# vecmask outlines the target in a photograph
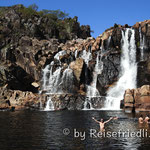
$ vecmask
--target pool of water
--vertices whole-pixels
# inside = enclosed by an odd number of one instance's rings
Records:
[[[47,111],[17,111],[15,112],[0,112],[0,150],[55,150],[59,149],[64,150],[80,150],[84,149],[91,150],[98,150],[96,149],[109,150],[113,149],[115,150],[134,149],[132,150],[141,149],[149,149],[150,145],[150,138],[148,137],[150,134],[150,127],[144,124],[139,126],[137,118],[140,114],[126,114],[121,111],[57,111],[53,112]],[[93,120],[90,118],[94,117],[98,120],[103,117],[105,121],[112,116],[118,116],[119,118],[118,120],[114,120],[105,125],[105,134],[109,132],[110,134],[105,135],[101,136],[99,132],[99,125]],[[136,135],[132,137],[127,135],[133,131]],[[147,133],[147,138],[139,134]],[[123,136],[124,132],[128,133]],[[120,129],[120,135],[118,133]],[[114,132],[118,135],[113,134]]]

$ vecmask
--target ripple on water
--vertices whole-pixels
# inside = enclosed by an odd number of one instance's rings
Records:
[[[18,112],[0,112],[0,149],[5,150],[15,149],[16,150],[31,150],[56,149],[54,150],[61,149],[77,150],[84,149],[120,149],[118,150],[125,149],[141,149],[141,147],[146,149],[150,146],[150,142],[149,138],[141,137],[143,138],[137,137],[138,138],[128,137],[105,137],[91,138],[89,135],[90,129],[96,129],[97,133],[99,130],[99,126],[96,122],[91,119],[94,117],[99,121],[101,117],[105,120],[109,119],[112,116],[118,116],[120,119],[112,121],[106,125],[106,131],[117,132],[120,130],[123,131],[137,132],[141,129],[147,129],[150,136],[150,131],[149,126],[144,125],[139,127],[137,119],[138,115],[128,114],[123,113],[125,112],[119,111],[62,111],[50,112],[38,111],[40,112],[34,111],[22,111]],[[85,130],[86,136],[85,140],[81,140],[81,138],[74,138],[74,129],[83,133]],[[63,135],[63,128],[67,128],[70,130],[70,134],[67,136]]]

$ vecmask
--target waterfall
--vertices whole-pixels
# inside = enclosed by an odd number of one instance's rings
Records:
[[[99,52],[97,55],[96,62],[93,74],[93,80],[91,84],[91,86],[88,86],[87,95],[89,97],[93,97],[100,96],[100,94],[96,87],[97,83],[97,78],[98,74],[101,74],[103,67],[101,60],[99,58]]]
[[[40,102],[40,110],[43,110],[43,105],[41,100],[41,96],[39,100]],[[42,93],[41,89],[39,92],[39,95],[43,94]]]
[[[60,93],[62,92],[59,85],[61,81],[61,69],[63,68],[59,67],[57,68],[56,71],[53,72],[54,63],[52,60],[51,64],[46,66],[43,70],[43,79],[42,79],[43,81],[42,90],[46,91],[47,94],[51,94]]]
[[[62,88],[63,93],[73,93],[74,87],[74,80],[73,82],[74,78],[72,68],[71,70],[68,65],[68,68],[65,69],[63,73],[63,75],[61,79],[60,87]]]
[[[74,55],[76,59],[78,55],[78,50],[75,50]]]
[[[128,28],[125,30],[125,34],[122,30],[122,49],[121,64],[121,68],[120,75],[119,79],[114,87],[109,88],[108,92],[107,93],[106,101],[104,109],[112,110],[115,109],[115,110],[120,109],[120,100],[124,99],[123,98],[124,93],[126,89],[130,88],[131,89],[136,88],[137,69],[136,57],[136,53],[135,36],[135,31],[132,29]],[[129,38],[130,34],[132,36]]]
[[[89,49],[88,51],[84,50],[83,50],[81,57],[81,59],[82,57],[85,63],[85,83],[87,86],[88,83],[88,79],[87,81],[88,77],[88,73],[89,61],[92,60],[92,55]]]
[[[145,40],[145,36],[143,34],[142,36],[141,27],[139,27],[140,40],[140,44],[141,56],[141,61],[145,60],[144,59],[144,49],[146,49]]]
[[[60,60],[60,58],[58,57],[63,56],[66,54],[66,51],[64,50],[60,51],[53,57],[57,60]]]
[[[85,75],[86,77],[86,74],[89,62],[92,58],[92,55],[89,49],[88,51],[84,50],[83,50],[83,52],[81,56],[83,58],[86,65]],[[84,107],[83,110],[87,110],[89,108],[87,107],[88,105],[90,109],[92,109],[92,105],[91,100],[87,97],[86,98],[84,103]],[[89,87],[90,86],[86,85],[86,86],[88,92]],[[89,95],[89,94],[87,91],[86,96],[90,96]]]
[[[84,60],[88,68],[88,64],[91,59],[92,59],[92,55],[89,49],[88,51],[84,50],[83,50],[82,56],[81,56]]]
[[[91,100],[93,97],[100,97],[100,94],[98,90],[97,89],[97,77],[99,73],[100,75],[103,69],[103,65],[101,60],[100,57],[99,52],[97,55],[96,62],[93,74],[93,80],[91,84],[92,85],[87,85],[87,93],[86,95],[87,97],[84,104],[84,110],[87,110],[88,109],[87,105],[88,107],[89,105],[89,109],[93,109],[92,105]]]
[[[42,82],[43,80],[42,91],[43,91],[49,96],[46,106],[44,110],[54,110],[54,105],[52,101],[51,100],[51,95],[56,94],[72,93],[74,89],[74,78],[72,69],[69,68],[69,67],[65,69],[61,66],[61,62],[59,58],[61,56],[65,55],[66,53],[66,51],[59,51],[54,57],[54,59],[59,61],[60,66],[55,66],[53,61],[43,69],[43,75]]]
[[[43,84],[42,88],[45,88],[43,89],[41,90],[46,90],[46,85],[48,80],[47,75],[49,71],[49,65],[47,65],[43,70],[43,79],[42,77]]]
[[[108,49],[110,44],[111,38],[111,36],[109,36],[107,43],[107,49]]]
[[[46,108],[45,106],[44,111],[51,111],[55,110],[54,107],[54,105],[51,99],[51,97],[49,97],[47,103],[46,104]]]

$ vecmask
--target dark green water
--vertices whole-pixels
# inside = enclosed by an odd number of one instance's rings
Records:
[[[134,149],[132,150],[141,149],[149,149],[150,145],[150,137],[123,137],[122,132],[120,137],[94,137],[90,135],[91,131],[95,131],[95,129],[97,134],[99,130],[99,125],[90,118],[94,116],[97,119],[104,118],[105,121],[111,116],[118,116],[120,119],[112,121],[106,125],[106,132],[110,131],[111,132],[117,132],[120,130],[124,132],[126,131],[133,132],[137,132],[143,129],[150,135],[150,130],[149,126],[145,125],[139,126],[137,119],[138,115],[125,114],[124,112],[120,111],[58,111],[54,112],[34,111],[21,111],[17,112],[0,112],[0,150],[60,150],[80,150],[84,149],[91,150],[98,150],[96,149],[109,150],[113,149],[115,150]],[[85,134],[85,138],[81,137],[75,137],[75,131],[79,131]],[[64,135],[63,130],[67,127],[70,131],[69,135]]]

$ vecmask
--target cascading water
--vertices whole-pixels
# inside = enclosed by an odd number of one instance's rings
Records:
[[[92,59],[92,55],[89,49],[89,51],[83,50],[83,52],[81,56],[83,58],[86,65],[86,67],[88,67],[89,61]],[[92,109],[92,105],[91,102],[87,96],[84,103],[84,107],[83,110],[89,109],[87,107],[89,105],[89,108]],[[88,86],[86,85],[86,87],[88,91]],[[85,71],[85,75],[87,70]],[[87,69],[87,68],[86,68]],[[87,95],[87,94],[86,94]]]
[[[40,97],[40,110],[43,110],[43,105]],[[39,95],[43,92],[40,90],[39,93]]]
[[[73,82],[74,78],[72,69],[70,69],[69,67],[65,69],[63,73],[63,75],[61,79],[60,86],[62,89],[60,89],[64,92],[62,93],[73,93],[74,87],[73,88],[74,84],[74,80]]]
[[[66,53],[66,51],[64,50],[60,51],[53,57],[56,59],[60,61],[59,57],[65,55]]]
[[[89,49],[89,51],[83,50],[82,56],[81,56],[84,60],[88,68],[89,61],[92,59],[92,54],[91,53]]]
[[[52,60],[51,64],[46,66],[43,70],[43,83],[42,90],[46,91],[47,94],[52,94],[56,93],[61,94],[61,90],[59,85],[61,81],[61,69],[63,68],[59,67],[57,68],[56,71],[53,72],[53,67],[54,63]]]
[[[89,97],[93,97],[100,96],[100,94],[96,87],[97,83],[97,77],[99,73],[100,75],[103,68],[103,66],[101,60],[99,58],[99,52],[97,55],[96,62],[93,74],[93,82],[92,80],[91,86],[88,86],[87,91],[87,96]]]
[[[142,36],[141,27],[139,27],[140,40],[140,44],[141,56],[141,61],[145,60],[144,59],[144,49],[146,49],[145,38],[145,36],[143,34]]]
[[[54,68],[54,61],[53,61],[43,69],[43,75],[42,82],[43,80],[42,91],[44,91],[48,96],[48,98],[46,106],[44,110],[54,110],[54,105],[52,101],[51,100],[51,95],[56,94],[72,93],[73,91],[73,78],[74,80],[73,72],[69,67],[64,70],[62,66],[61,66],[61,62],[59,58],[61,56],[66,54],[66,52],[65,51],[61,51],[55,55],[54,58],[59,61],[60,65],[60,66],[57,67],[56,65]],[[52,70],[57,69],[54,71]]]
[[[47,103],[46,104],[46,108],[45,106],[44,111],[51,111],[55,110],[54,107],[54,105],[51,99],[51,97],[49,97]]]
[[[98,92],[96,85],[97,87],[97,77],[99,73],[100,75],[103,68],[103,65],[99,57],[99,52],[97,55],[96,62],[93,74],[93,80],[91,84],[92,85],[87,85],[87,93],[86,95],[87,97],[84,104],[84,110],[87,110],[88,108],[87,106],[89,105],[89,109],[93,109],[91,101],[91,98],[96,97],[100,97],[100,95],[99,90]]]
[[[107,43],[107,49],[108,49],[110,44],[111,38],[111,36],[109,36]]]
[[[74,55],[76,59],[78,55],[78,50],[75,50]]]
[[[136,56],[136,52],[135,37],[135,33],[134,29],[127,28],[125,31],[125,34],[122,30],[122,51],[121,62],[121,66],[120,77],[115,86],[109,89],[107,94],[106,101],[104,109],[113,110],[115,109],[116,110],[120,109],[120,100],[124,99],[123,98],[124,93],[126,89],[130,88],[131,89],[136,88],[137,69]],[[129,35],[130,33],[131,37],[129,39]]]

